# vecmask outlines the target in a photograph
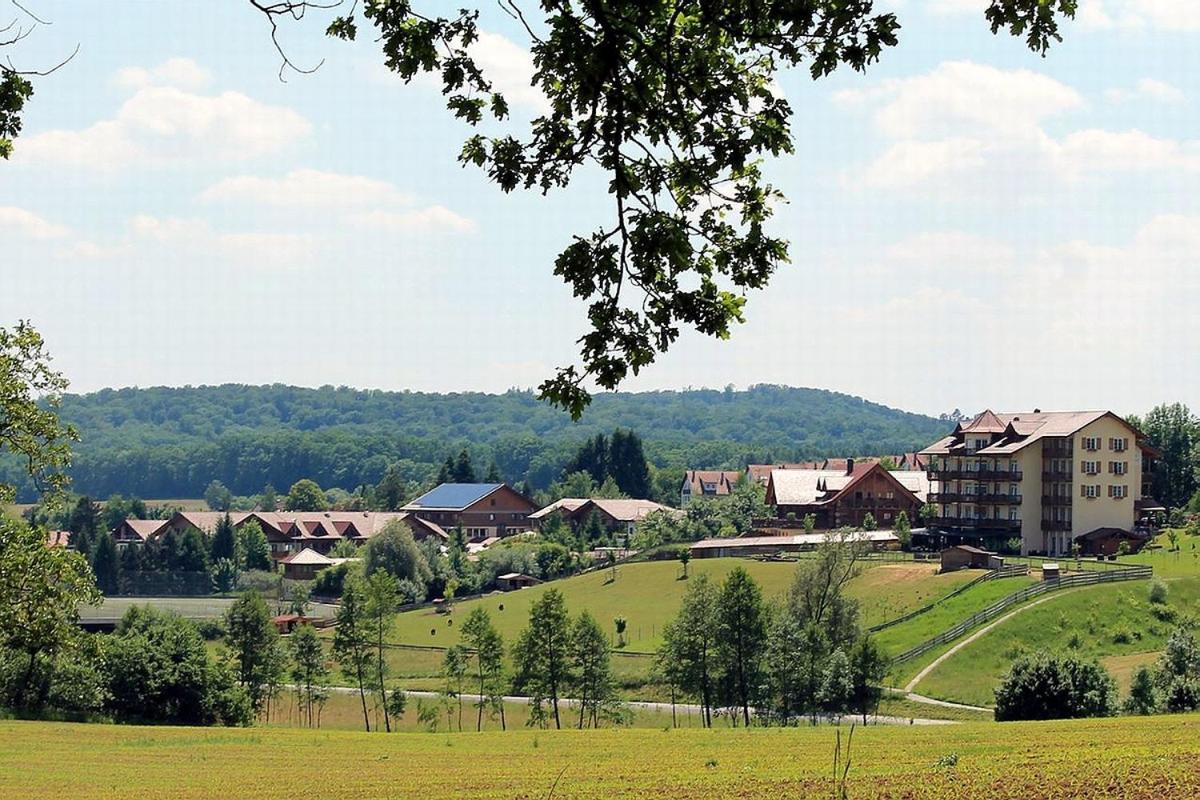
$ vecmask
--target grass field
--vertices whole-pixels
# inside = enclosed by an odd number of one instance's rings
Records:
[[[227,597],[131,597],[118,596],[106,598],[100,606],[80,606],[80,617],[84,620],[107,619],[119,619],[130,607],[148,605],[164,611],[171,611],[191,619],[208,619],[222,617],[237,598]],[[336,614],[336,607],[324,604],[311,604],[308,611],[309,616],[320,618],[330,618]]]
[[[615,640],[614,617],[623,616],[627,619],[627,650],[652,653],[661,643],[663,626],[677,614],[687,585],[677,561],[639,562],[618,567],[615,582],[607,569],[531,588],[455,603],[453,614],[438,613],[432,607],[399,614],[392,642],[447,647],[459,641],[456,627],[476,605],[486,608],[507,642],[513,642],[526,624],[530,605],[550,586],[563,592],[572,615],[587,608]],[[965,573],[937,574],[933,564],[902,563],[870,565],[850,584],[847,592],[860,601],[864,625],[872,625],[901,615],[926,604],[975,577]],[[784,595],[797,568],[794,563],[766,562],[743,559],[704,559],[691,562],[689,574],[705,574],[718,583],[735,566],[743,566],[756,579],[768,600]]]
[[[1014,660],[1021,654],[1038,650],[1071,651],[1085,658],[1127,657],[1128,663],[1136,663],[1134,656],[1161,650],[1175,625],[1173,621],[1157,618],[1155,606],[1148,601],[1148,580],[1090,587],[1067,592],[1021,614],[962,649],[927,676],[917,689],[928,696],[974,704],[990,705],[993,689]],[[1200,607],[1200,578],[1180,578],[1169,582],[1168,606],[1176,616],[1195,613]],[[1115,662],[1127,675],[1134,668],[1123,662]]]
[[[173,800],[308,798],[331,800],[370,798],[736,798],[831,797],[831,759],[836,733],[831,729],[511,731],[477,734],[385,734],[289,729],[201,729],[16,722],[0,722],[0,796],[33,800],[110,800],[133,797]],[[983,723],[937,728],[866,728],[855,731],[848,785],[849,798],[907,800],[966,798],[994,800],[1100,797],[1122,800],[1175,800],[1200,795],[1200,717],[1179,716],[1045,723]]]
[[[1034,579],[1029,576],[1019,576],[983,582],[944,602],[929,611],[910,620],[879,632],[875,636],[878,643],[885,651],[893,654],[902,652],[952,627],[963,619],[989,606],[1004,597],[1020,590],[1031,584]]]

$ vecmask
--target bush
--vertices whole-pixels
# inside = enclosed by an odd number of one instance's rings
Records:
[[[207,641],[215,641],[225,637],[226,631],[222,618],[200,619],[196,624],[197,628],[202,637]]]
[[[311,594],[316,597],[329,598],[338,598],[342,595],[345,583],[352,570],[361,569],[357,563],[341,563],[324,569],[317,573],[311,589]]]
[[[255,591],[265,596],[270,596],[278,593],[281,576],[277,572],[262,570],[250,570],[241,573],[238,579],[237,588],[239,592]]]
[[[1158,704],[1157,694],[1152,673],[1147,667],[1143,666],[1135,674],[1131,683],[1130,693],[1123,706],[1123,710],[1126,714],[1145,715],[1155,713]]]
[[[1165,622],[1175,622],[1178,615],[1175,609],[1167,605],[1156,605],[1151,608],[1152,615],[1159,620]]]
[[[1161,580],[1156,579],[1151,584],[1149,590],[1149,599],[1151,603],[1158,604],[1166,604],[1168,599],[1168,587],[1166,583]]]
[[[999,721],[1055,719],[1112,716],[1116,711],[1116,686],[1111,676],[1098,663],[1081,661],[1078,657],[1040,653],[1018,659],[995,692],[996,700],[995,719]]]

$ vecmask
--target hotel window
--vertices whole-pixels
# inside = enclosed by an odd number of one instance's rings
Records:
[[[1084,484],[1081,487],[1081,496],[1088,498],[1098,498],[1100,495],[1100,485]]]
[[[1109,472],[1116,475],[1123,475],[1127,474],[1128,468],[1128,463],[1124,461],[1117,461],[1115,462],[1109,462]]]
[[[1127,486],[1123,485],[1111,485],[1108,487],[1109,491],[1109,497],[1116,499],[1124,499],[1127,495]]]
[[[1010,508],[1008,517],[1010,521],[1014,521],[1018,520],[1018,514],[1016,508]]]
[[[1083,437],[1082,441],[1083,443],[1083,449],[1090,451],[1094,451],[1100,449],[1100,441],[1099,437]]]
[[[1098,474],[1100,470],[1099,467],[1100,462],[1085,460],[1081,462],[1081,469],[1084,475],[1094,475]]]
[[[1123,452],[1127,449],[1128,439],[1126,438],[1117,438],[1115,437],[1110,439],[1110,449],[1116,452]]]

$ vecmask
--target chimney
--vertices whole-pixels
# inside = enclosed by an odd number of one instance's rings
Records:
[[[853,458],[847,458],[847,474],[853,473],[855,463]]]

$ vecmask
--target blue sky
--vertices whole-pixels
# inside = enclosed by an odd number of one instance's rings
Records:
[[[406,86],[384,70],[377,44],[327,41],[320,18],[281,32],[296,62],[324,66],[281,84],[265,21],[243,1],[88,4],[37,0],[37,12],[50,20],[12,54],[20,66],[45,67],[81,43],[75,61],[39,81],[12,161],[0,165],[0,326],[28,317],[42,330],[74,389],[240,381],[445,391],[531,387],[574,358],[585,310],[551,273],[553,258],[571,238],[603,221],[609,205],[597,175],[584,175],[565,193],[505,195],[454,159],[467,130],[450,118],[430,82]],[[796,110],[797,153],[768,165],[769,177],[789,195],[773,226],[791,240],[793,262],[747,304],[748,321],[725,343],[690,334],[628,389],[780,383],[836,389],[912,410],[1106,407],[1133,413],[1165,399],[1200,403],[1200,199],[1195,190],[1200,172],[1200,19],[1191,0],[1082,0],[1080,16],[1044,60],[1009,36],[992,36],[981,16],[985,0],[892,0],[903,26],[900,45],[864,75],[845,73],[813,83],[802,70],[782,75],[779,86]],[[478,58],[513,102],[517,132],[543,102],[528,86],[529,58],[519,31],[488,3]]]

